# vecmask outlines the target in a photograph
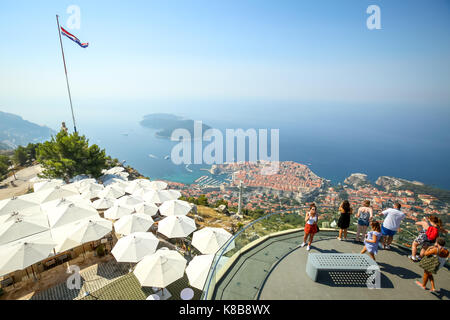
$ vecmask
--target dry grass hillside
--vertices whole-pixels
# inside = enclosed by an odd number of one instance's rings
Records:
[[[197,225],[201,228],[206,226],[210,227],[214,227],[223,228],[230,232],[234,233],[236,231],[240,224],[245,225],[253,220],[245,217],[241,220],[237,220],[230,217],[224,214],[218,212],[211,208],[203,206],[197,206],[197,214],[200,218],[195,218]],[[194,219],[194,214],[191,213],[187,215]]]

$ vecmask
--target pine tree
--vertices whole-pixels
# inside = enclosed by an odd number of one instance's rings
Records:
[[[95,144],[89,146],[89,141],[85,136],[81,136],[77,133],[70,134],[62,130],[50,140],[39,145],[37,151],[37,160],[43,167],[42,175],[48,178],[60,178],[67,182],[76,175],[85,174],[98,178],[102,173],[101,171],[107,167],[107,158],[104,150],[102,150]]]
[[[14,150],[13,160],[16,165],[23,166],[27,163],[28,157],[27,150],[25,147],[19,146]]]

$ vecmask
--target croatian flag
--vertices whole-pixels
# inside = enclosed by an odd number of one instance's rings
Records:
[[[88,43],[81,43],[81,41],[76,37],[70,33],[62,27],[61,28],[61,32],[62,34],[78,44],[79,45],[84,48],[88,47]]]

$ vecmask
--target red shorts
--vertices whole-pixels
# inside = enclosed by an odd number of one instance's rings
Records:
[[[307,234],[313,234],[317,233],[317,225],[315,224],[311,225],[309,224],[305,224],[304,233]]]

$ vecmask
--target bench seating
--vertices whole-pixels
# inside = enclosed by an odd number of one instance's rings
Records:
[[[311,279],[316,282],[320,271],[346,271],[351,272],[358,271],[379,270],[377,263],[372,258],[365,254],[332,253],[310,253],[308,256],[306,268],[306,272]]]

